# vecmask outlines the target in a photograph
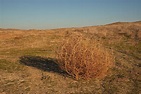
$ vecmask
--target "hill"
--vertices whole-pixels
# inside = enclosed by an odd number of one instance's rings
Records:
[[[0,93],[3,94],[141,94],[141,79],[140,75],[141,69],[140,70],[141,64],[141,22],[139,21],[137,22],[120,22],[99,26],[94,26],[75,28],[66,28],[47,30],[30,30],[8,29],[0,29],[0,87]],[[95,39],[100,42],[108,49],[113,51],[113,55],[115,58],[114,66],[110,70],[106,77],[104,79],[76,80],[69,76],[65,73],[59,71],[58,65],[56,65],[56,50],[62,41],[71,34],[75,33],[84,35],[92,40]]]

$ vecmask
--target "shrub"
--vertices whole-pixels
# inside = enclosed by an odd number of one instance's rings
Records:
[[[103,78],[106,74],[108,70],[111,66],[113,62],[113,60],[112,56],[107,49],[104,48],[100,42],[96,40],[92,40],[83,36],[83,35],[78,34],[75,34],[71,35],[65,39],[64,40],[60,46],[57,52],[57,56],[58,64],[60,65],[61,69],[65,70],[69,75],[73,76],[77,80],[81,78],[85,79],[96,78]]]

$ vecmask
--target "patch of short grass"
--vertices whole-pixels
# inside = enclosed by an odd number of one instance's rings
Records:
[[[49,55],[55,53],[50,49],[52,48],[47,49],[43,48],[29,48],[25,49],[8,49],[1,51],[0,55],[9,56],[9,55],[12,56],[16,56],[29,55],[38,55],[43,56],[41,55],[45,56],[43,55]]]
[[[24,69],[23,65],[19,65],[21,64],[15,62],[11,62],[5,59],[0,59],[0,70],[7,71],[7,72],[11,72],[20,71]]]
[[[112,44],[113,47],[118,51],[126,54],[132,56],[137,59],[141,59],[141,42],[139,42],[133,45],[133,44],[126,43],[124,42],[119,42],[121,43]]]

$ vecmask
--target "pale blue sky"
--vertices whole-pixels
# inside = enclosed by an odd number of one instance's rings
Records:
[[[56,28],[71,27],[75,27],[90,26],[107,24],[109,23],[121,21],[122,22],[127,21],[131,22],[133,21],[137,21],[141,20],[141,0],[0,0],[0,28],[7,28],[28,29],[47,29]]]

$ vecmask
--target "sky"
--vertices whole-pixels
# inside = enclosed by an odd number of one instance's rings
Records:
[[[109,24],[109,23],[118,22],[124,22],[141,21],[141,0],[0,0],[0,28],[6,28],[27,29],[50,29],[57,28],[76,27],[91,26]]]

